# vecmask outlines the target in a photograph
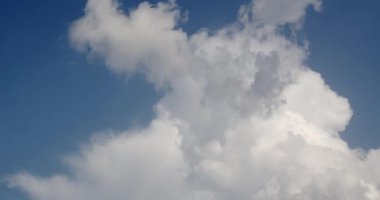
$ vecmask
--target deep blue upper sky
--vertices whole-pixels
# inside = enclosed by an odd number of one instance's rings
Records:
[[[109,129],[123,130],[132,125],[146,123],[152,117],[151,106],[160,97],[140,76],[127,79],[108,72],[103,66],[91,62],[71,49],[67,40],[67,31],[72,21],[83,15],[84,0],[53,1],[49,0],[24,0],[10,1],[2,0],[0,5],[0,176],[24,170],[43,175],[64,170],[60,162],[61,156],[78,150],[80,143],[86,142],[92,133]],[[343,137],[352,146],[366,149],[380,147],[379,117],[380,109],[378,105],[380,97],[380,58],[379,53],[380,37],[380,2],[371,0],[353,1],[325,0],[322,13],[309,12],[302,32],[311,43],[311,53],[308,62],[311,67],[322,74],[328,84],[341,95],[348,98],[354,111],[354,116]],[[202,27],[215,29],[227,23],[233,22],[240,4],[247,1],[215,0],[179,0],[179,5],[190,12],[190,20],[182,27],[188,32],[193,32]],[[18,192],[10,191],[0,185],[0,200],[13,200],[24,199]],[[127,8],[137,5],[138,0],[126,1],[122,4]]]

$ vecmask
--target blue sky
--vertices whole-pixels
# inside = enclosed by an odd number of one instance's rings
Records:
[[[75,52],[69,45],[67,32],[71,22],[83,15],[84,1],[17,0],[19,1],[0,1],[0,169],[0,176],[25,170],[42,175],[48,175],[58,171],[65,171],[61,164],[61,156],[78,151],[80,143],[85,143],[93,133],[110,129],[123,130],[134,125],[144,125],[153,117],[152,106],[161,97],[140,75],[127,78],[110,72],[97,62]],[[311,43],[308,63],[311,68],[321,73],[328,85],[339,94],[349,99],[354,115],[342,137],[353,147],[367,149],[380,147],[379,118],[380,109],[378,105],[380,96],[379,57],[380,14],[379,10],[380,2],[371,0],[356,1],[350,0],[345,1],[332,0],[324,1],[322,11],[317,13],[309,10],[302,33]],[[181,9],[189,11],[189,20],[182,28],[187,32],[192,33],[203,27],[215,29],[234,21],[238,8],[244,1],[209,1],[186,1],[178,1]],[[9,190],[0,185],[0,199],[9,200],[24,199],[17,191]],[[122,1],[125,8],[137,5],[139,1]]]

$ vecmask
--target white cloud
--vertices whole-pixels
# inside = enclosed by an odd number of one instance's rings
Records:
[[[319,10],[321,6],[321,0],[254,0],[253,7],[254,16],[254,20],[259,23],[270,25],[282,25],[290,23],[291,24],[298,23],[305,16],[306,10],[311,5],[315,10]]]
[[[82,200],[86,199],[101,200],[107,199],[120,200],[128,199],[203,200],[287,199],[374,200],[380,199],[380,171],[377,167],[380,161],[379,149],[365,153],[349,148],[339,135],[347,125],[352,114],[347,99],[339,96],[326,85],[320,75],[304,65],[308,53],[307,48],[296,44],[276,31],[276,27],[288,23],[297,23],[303,16],[308,5],[319,7],[320,2],[303,0],[282,2],[278,1],[255,1],[249,15],[253,15],[253,21],[247,18],[211,34],[204,30],[189,36],[177,26],[182,17],[174,1],[153,5],[143,3],[126,14],[118,8],[117,2],[110,0],[88,0],[85,16],[74,23],[70,32],[73,45],[78,49],[92,55],[101,57],[110,70],[123,74],[144,73],[147,79],[163,92],[164,96],[155,106],[157,116],[146,129],[130,130],[91,143],[77,155],[67,159],[74,175],[60,175],[44,178],[25,173],[12,176],[9,180],[10,186],[23,189],[34,200]],[[270,26],[257,25],[257,20]]]

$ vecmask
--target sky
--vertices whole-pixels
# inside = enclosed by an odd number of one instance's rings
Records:
[[[379,57],[377,53],[380,32],[378,2],[369,0],[359,1],[299,1],[287,0],[284,5],[275,0],[259,1],[247,6],[240,19],[236,18],[240,7],[250,1],[177,1],[177,6],[167,2],[152,10],[145,3],[125,22],[124,14],[114,12],[114,8],[95,0],[90,1],[85,14],[86,1],[73,1],[22,0],[0,2],[1,15],[0,20],[0,174],[3,180],[0,189],[0,198],[5,200],[86,199],[97,190],[96,184],[104,184],[103,199],[127,197],[117,185],[130,186],[129,199],[150,199],[149,195],[178,200],[178,193],[182,194],[182,199],[246,199],[253,196],[258,199],[299,198],[348,199],[342,195],[352,190],[351,199],[376,199],[379,191],[380,172],[374,169],[380,158],[377,150],[380,146],[379,119]],[[299,176],[316,177],[316,172],[307,168],[298,176],[291,173],[291,169],[305,169],[304,164],[323,171],[328,178],[302,182]],[[140,1],[121,1],[120,9],[127,13],[140,4]],[[142,175],[147,172],[157,179],[164,177],[168,183],[156,191],[156,181]],[[114,181],[111,166],[118,166],[122,178]],[[332,192],[325,189],[338,180],[347,180]],[[337,163],[343,166],[333,171],[334,176],[325,171]],[[318,163],[309,160],[301,153],[323,159]],[[151,187],[139,188],[139,181],[153,182]],[[155,157],[166,158],[168,165],[158,165]],[[279,153],[291,155],[299,159],[277,157]],[[104,154],[113,156],[102,164],[96,162],[105,158]],[[220,57],[214,46],[223,46]],[[247,185],[254,187],[255,194],[250,194]],[[247,150],[257,157],[244,157]],[[191,177],[183,180],[177,173]],[[280,161],[276,163],[265,158],[275,158]],[[251,46],[246,46],[240,41],[249,41]],[[295,188],[281,188],[285,183]],[[57,192],[51,195],[48,185]],[[272,166],[288,166],[281,170]],[[245,180],[243,175],[256,181]],[[232,163],[244,163],[237,167]],[[279,176],[285,170],[289,174]]]

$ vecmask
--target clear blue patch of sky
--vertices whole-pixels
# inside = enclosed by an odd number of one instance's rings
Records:
[[[380,132],[379,128],[380,122],[380,108],[379,104],[380,96],[380,38],[379,40],[380,32],[380,1],[367,0],[357,1],[352,1],[326,0],[321,13],[310,13],[307,18],[305,29],[306,38],[310,40],[311,44],[310,49],[311,53],[308,61],[312,68],[321,73],[328,85],[339,94],[348,98],[354,113],[351,122],[342,136],[352,147],[368,149],[380,147]]]
[[[79,55],[69,47],[67,39],[67,30],[71,22],[83,15],[84,0],[53,1],[49,0],[22,0],[12,1],[0,1],[0,176],[24,170],[43,175],[65,170],[60,160],[62,155],[78,151],[80,143],[86,142],[94,132],[110,129],[123,130],[131,126],[147,123],[152,116],[152,105],[160,98],[154,89],[139,76],[128,79],[112,74],[99,64],[87,60],[83,55]],[[326,0],[321,13],[309,12],[303,33],[311,43],[311,54],[308,62],[311,67],[322,74],[328,84],[341,95],[348,97],[355,114],[343,136],[351,146],[368,149],[380,146],[379,119],[379,111],[380,83],[379,74],[380,56],[378,56],[380,43],[379,8],[380,2],[371,0],[355,1]],[[189,10],[189,20],[182,28],[188,32],[193,32],[203,27],[214,29],[234,21],[239,6],[246,1],[217,0],[178,0],[181,10]],[[10,190],[0,183],[0,200],[21,200],[25,199],[18,191]],[[138,5],[139,0],[121,1],[125,9]]]

